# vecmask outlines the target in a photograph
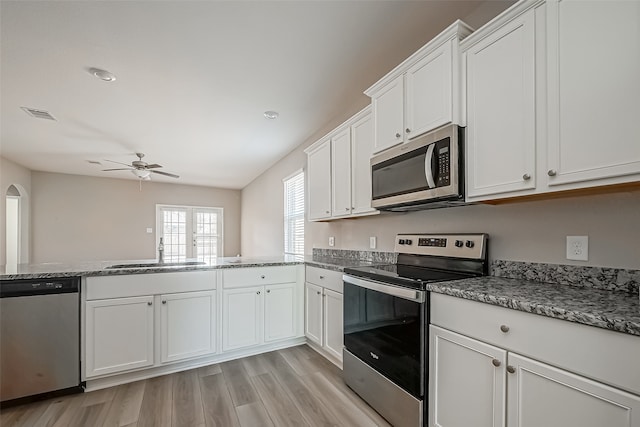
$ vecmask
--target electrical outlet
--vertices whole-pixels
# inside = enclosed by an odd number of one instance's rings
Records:
[[[566,236],[566,259],[573,260],[588,261],[588,236]]]
[[[329,239],[329,246],[332,247],[335,245],[335,238],[334,236],[330,236]]]
[[[154,233],[153,232],[152,228],[146,228],[146,233],[150,234]]]
[[[369,243],[370,249],[375,249],[376,247],[376,240],[377,240],[375,236],[371,236],[369,239]]]

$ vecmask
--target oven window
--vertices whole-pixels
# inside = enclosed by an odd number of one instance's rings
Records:
[[[416,397],[421,398],[424,394],[421,380],[424,373],[424,323],[423,304],[407,300],[364,288],[348,283],[344,283],[344,342],[345,348],[392,381]]]

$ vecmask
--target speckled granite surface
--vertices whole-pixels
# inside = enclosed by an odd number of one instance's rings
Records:
[[[355,267],[368,266],[374,263],[357,259],[344,258],[326,257],[313,256],[311,257],[305,257],[305,264],[311,266],[323,268],[335,271],[343,272],[345,268],[351,267]]]
[[[514,261],[494,260],[490,267],[491,275],[500,277],[520,279],[539,282],[552,283],[598,289],[638,293],[640,281],[640,270],[622,269],[599,267],[582,266],[536,263]]]
[[[488,276],[476,278],[430,284],[429,289],[435,292],[545,316],[640,336],[640,301],[637,294],[597,289],[536,282],[519,279]]]
[[[312,258],[317,259],[343,259],[346,263],[349,260],[353,260],[372,263],[395,263],[397,260],[397,253],[391,252],[367,251],[361,251],[337,249],[313,248],[312,251]],[[347,267],[356,265],[346,265]]]

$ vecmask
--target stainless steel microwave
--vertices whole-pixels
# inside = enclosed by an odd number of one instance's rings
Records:
[[[394,147],[371,158],[372,194],[372,206],[380,210],[401,211],[427,209],[464,204],[464,160],[463,156],[464,138],[464,128],[454,125],[449,125],[421,136],[407,143]]]

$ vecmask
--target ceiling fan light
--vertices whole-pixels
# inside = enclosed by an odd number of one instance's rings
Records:
[[[149,177],[151,172],[147,170],[141,169],[135,169],[131,171],[134,175],[140,179],[145,179]]]

